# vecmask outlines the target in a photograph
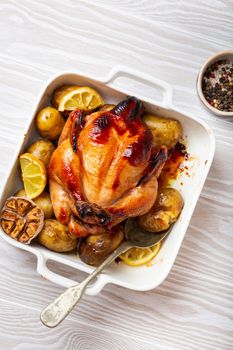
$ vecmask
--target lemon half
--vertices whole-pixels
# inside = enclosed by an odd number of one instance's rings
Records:
[[[76,108],[79,108],[85,110],[92,110],[105,104],[104,100],[99,93],[95,90],[89,87],[85,86],[82,87],[78,86],[64,86],[55,91],[55,93],[52,102],[55,107],[61,112],[67,111],[71,111]]]
[[[21,155],[20,155],[19,159],[22,173],[22,178],[24,186],[24,187],[27,197],[33,199],[40,195],[44,190],[46,185],[46,170],[44,164],[37,158],[31,154],[30,153],[26,153]]]
[[[139,266],[147,263],[151,261],[158,253],[160,249],[160,243],[157,244],[148,248],[132,248],[120,255],[120,259],[128,265],[133,266]]]

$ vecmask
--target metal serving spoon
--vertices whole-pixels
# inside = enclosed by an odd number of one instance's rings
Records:
[[[120,255],[129,249],[133,247],[137,247],[142,248],[149,247],[158,243],[162,240],[168,235],[171,230],[171,227],[167,230],[160,233],[154,233],[146,231],[138,227],[134,219],[127,219],[125,230],[126,234],[126,239],[111,255],[107,257],[105,261],[99,266],[82,282],[69,288],[64,292],[49,305],[41,312],[41,320],[43,324],[47,326],[52,328],[57,326],[72,310],[81,298],[85,290],[88,285],[97,275]]]

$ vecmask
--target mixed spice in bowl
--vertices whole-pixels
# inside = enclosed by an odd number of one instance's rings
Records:
[[[223,51],[212,57],[206,61],[201,70],[198,77],[197,86],[198,93],[200,98],[205,105],[207,107],[213,112],[218,115],[223,116],[233,116],[233,51]]]

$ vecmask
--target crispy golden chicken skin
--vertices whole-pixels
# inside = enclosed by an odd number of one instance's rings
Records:
[[[110,110],[106,111],[100,111],[87,115],[79,109],[74,110],[70,115],[64,127],[58,143],[58,147],[54,152],[51,158],[49,172],[50,191],[52,203],[57,220],[64,224],[68,224],[70,232],[81,238],[90,234],[102,234],[127,218],[142,215],[150,210],[156,200],[157,192],[157,178],[167,158],[167,150],[164,145],[159,149],[153,149],[153,135],[148,127],[141,118],[144,110],[143,103],[134,97],[129,97]]]

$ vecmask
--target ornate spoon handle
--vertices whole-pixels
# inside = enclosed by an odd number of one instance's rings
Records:
[[[49,327],[55,327],[71,312],[74,307],[80,300],[88,284],[106,267],[116,258],[121,254],[127,250],[132,246],[129,242],[125,241],[99,266],[82,282],[69,288],[58,297],[49,305],[41,312],[41,320],[43,324]]]

